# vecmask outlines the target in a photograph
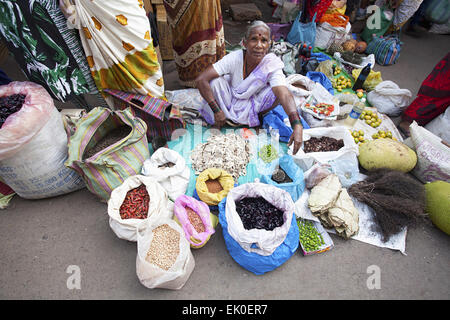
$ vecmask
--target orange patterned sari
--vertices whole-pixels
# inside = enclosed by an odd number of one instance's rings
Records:
[[[186,86],[193,87],[195,78],[210,65],[222,58],[225,54],[225,42],[220,0],[164,0],[164,4],[167,12],[168,21],[171,28],[175,61],[181,83]]]

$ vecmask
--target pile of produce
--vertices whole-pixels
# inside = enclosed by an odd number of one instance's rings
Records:
[[[263,198],[261,197],[252,198],[248,197],[236,202],[236,211],[240,217],[242,221],[244,228],[248,230],[253,229],[264,229],[270,231],[278,227],[282,226],[284,222],[283,215],[283,211],[280,210]]]
[[[315,113],[321,115],[330,116],[331,114],[334,110],[334,105],[325,103],[319,103],[315,105],[313,104],[306,103],[304,107],[311,110]]]
[[[303,149],[305,153],[316,152],[324,152],[337,151],[343,147],[344,147],[344,143],[342,139],[337,140],[337,139],[325,136],[319,138],[315,137],[311,137],[309,140],[304,141],[304,145]]]
[[[375,223],[379,227],[376,231],[381,233],[383,237],[383,241],[387,241],[393,235],[403,230],[404,227],[417,225],[415,224],[424,217],[425,203],[425,186],[408,174],[396,170],[386,169],[379,169],[369,172],[365,180],[352,185],[348,190],[349,194],[357,199],[357,200],[366,204],[373,209]]]
[[[205,181],[206,187],[207,185],[208,192],[213,193],[217,193],[223,190],[223,188],[218,179],[209,179]]]
[[[245,176],[247,174],[246,169],[247,165],[250,161],[251,153],[249,141],[244,139],[240,135],[233,133],[221,134],[213,135],[204,143],[197,144],[191,154],[192,168],[195,172],[195,174],[199,174],[204,171],[210,168],[216,168],[221,169],[227,172],[236,180],[241,176]]]
[[[123,139],[129,135],[131,131],[131,126],[123,125],[115,128],[110,131],[93,146],[84,152],[83,159],[87,159],[117,142]]]
[[[305,219],[301,219],[297,219],[297,224],[299,228],[299,235],[301,244],[304,250],[308,252],[318,251],[325,243],[323,237],[314,226],[313,222]]]
[[[138,187],[128,191],[124,200],[120,208],[120,215],[122,219],[146,219],[149,209],[150,197],[147,191],[146,186],[142,184]]]
[[[447,234],[450,235],[450,183],[441,180],[437,180],[432,182],[425,184],[426,196],[426,212],[434,225]]]
[[[356,144],[360,143],[364,143],[366,141],[364,137],[364,131],[362,130],[349,130],[352,136],[353,137]]]
[[[374,128],[379,127],[382,122],[377,113],[371,110],[363,110],[363,111],[360,116],[360,120],[363,120],[367,124]]]
[[[340,92],[344,89],[353,87],[352,86],[352,82],[351,79],[345,77],[345,76],[342,75],[336,78],[336,82],[333,86],[333,88],[336,88],[338,92]]]
[[[179,232],[172,228],[168,224],[164,224],[159,226],[153,230],[153,237],[149,248],[147,253],[146,260],[148,262],[155,265],[164,270],[169,270],[175,262],[179,254],[180,250],[179,248],[180,236]]]
[[[27,95],[19,94],[15,94],[8,96],[4,96],[0,98],[0,128],[1,128],[8,117],[12,114],[20,110],[25,100],[26,96]]]
[[[270,144],[269,144],[262,146],[259,152],[259,156],[264,162],[269,163],[278,158],[278,154],[276,149]]]
[[[196,231],[196,232],[200,233],[205,232],[206,229],[205,226],[202,221],[200,216],[192,209],[188,207],[185,207],[188,217],[189,221]]]
[[[391,139],[396,140],[396,138],[392,136],[392,132],[388,130],[389,131],[379,130],[371,136],[373,137],[371,138],[376,139],[380,139],[387,138]]]
[[[290,183],[294,181],[286,174],[286,173],[282,168],[278,166],[274,171],[271,178],[274,181],[280,184],[285,183]]]
[[[364,169],[369,170],[384,168],[392,169],[404,172],[409,172],[414,168],[417,162],[417,156],[414,151],[403,143],[392,139],[378,139],[367,141],[359,146],[359,153],[358,157],[359,163]]]

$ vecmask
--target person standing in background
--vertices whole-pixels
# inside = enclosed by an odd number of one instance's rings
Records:
[[[195,79],[210,65],[221,59],[226,54],[224,32],[220,0],[164,0],[164,4],[167,14],[169,25],[171,29],[174,57],[179,77],[181,84],[187,87],[195,87]]]

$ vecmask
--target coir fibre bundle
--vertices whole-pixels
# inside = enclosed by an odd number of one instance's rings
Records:
[[[411,226],[415,226],[419,220],[425,217],[425,190],[424,185],[406,173],[389,169],[378,169],[369,172],[366,179],[351,186],[348,190],[349,194],[357,199],[357,200],[366,204],[373,209],[375,221],[383,237],[384,242],[388,241],[391,236],[401,231],[404,227]]]

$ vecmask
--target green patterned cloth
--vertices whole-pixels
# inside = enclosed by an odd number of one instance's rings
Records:
[[[91,75],[77,32],[67,28],[66,19],[58,7],[58,1],[44,0],[27,1],[23,0],[1,0],[0,5],[0,35],[6,42],[9,50],[30,81],[40,84],[56,99],[63,102],[76,98],[80,95],[88,93],[98,93],[97,89]]]

